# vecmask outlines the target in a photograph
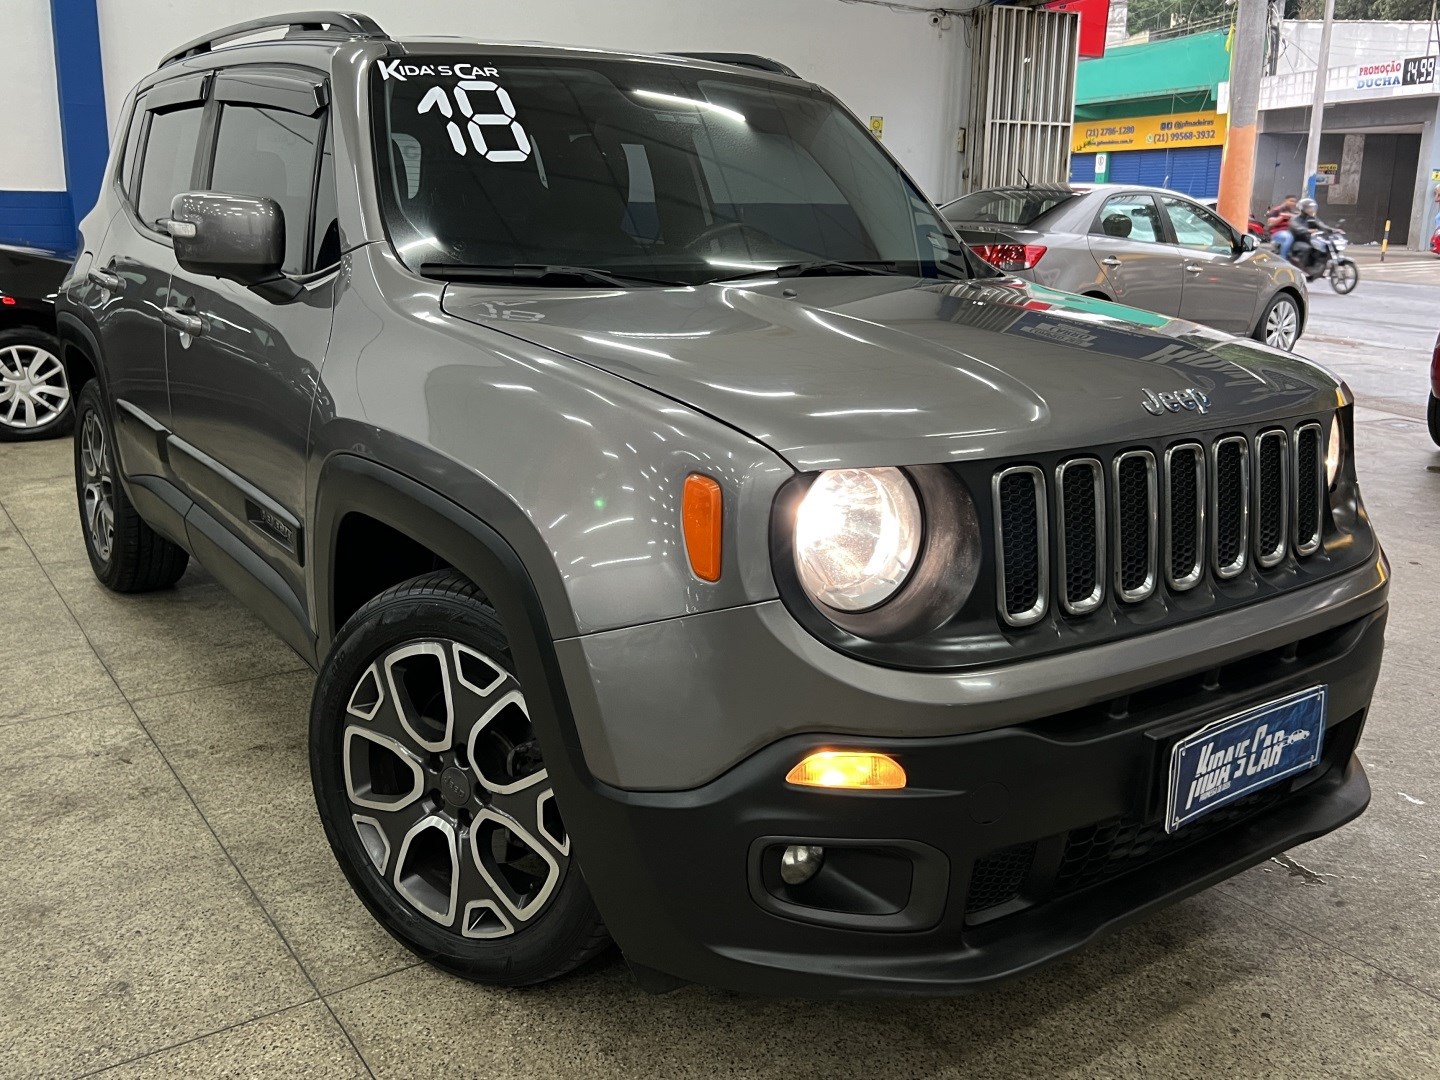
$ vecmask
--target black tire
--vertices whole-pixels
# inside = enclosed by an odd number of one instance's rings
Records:
[[[1440,399],[1433,394],[1429,398],[1428,402],[1427,417],[1429,430],[1432,440],[1440,446]]]
[[[91,380],[84,385],[76,399],[75,413],[77,429],[74,452],[77,497],[82,533],[94,574],[107,588],[120,593],[138,593],[171,586],[182,576],[188,563],[189,553],[155,531],[138,515],[120,482],[115,462],[113,433],[97,381]],[[105,522],[107,506],[109,519],[108,529]]]
[[[448,569],[414,578],[370,600],[345,623],[326,659],[313,694],[309,760],[317,805],[331,848],[353,889],[383,927],[417,956],[461,978],[493,985],[520,986],[552,981],[604,951],[610,939],[569,850],[500,622],[476,586]],[[494,788],[519,788],[503,795]]]
[[[73,426],[75,403],[67,372],[61,360],[61,345],[54,336],[35,327],[24,327],[0,332],[0,442],[20,442],[54,438],[69,433]],[[22,387],[17,379],[24,375],[23,392],[28,401],[20,400],[18,394]],[[34,383],[30,382],[29,375],[33,372],[40,376]]]
[[[1284,351],[1293,351],[1303,329],[1303,318],[1298,301],[1292,293],[1283,291],[1277,293],[1265,308],[1252,334],[1255,339]],[[1287,321],[1284,313],[1288,308],[1289,316]]]
[[[1355,289],[1359,281],[1359,273],[1358,266],[1351,260],[1347,258],[1338,261],[1330,269],[1329,274],[1331,285],[1335,292],[1341,295],[1347,295]]]

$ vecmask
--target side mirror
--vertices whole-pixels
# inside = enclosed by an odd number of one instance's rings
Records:
[[[1242,251],[1248,252],[1257,250],[1259,241],[1254,234],[1247,231],[1241,235],[1241,240],[1240,244]]]
[[[284,210],[270,198],[211,192],[184,192],[173,197],[170,218],[160,223],[171,235],[178,265],[193,273],[231,280],[277,299],[290,299],[300,290],[282,274],[285,240]]]

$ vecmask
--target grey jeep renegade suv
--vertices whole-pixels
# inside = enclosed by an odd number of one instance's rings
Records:
[[[1046,289],[990,271],[965,249],[902,170],[833,97],[774,62],[747,56],[648,56],[546,46],[393,40],[365,16],[318,12],[236,26],[174,52],[130,94],[102,192],[59,302],[64,358],[77,392],[76,480],[85,542],[99,580],[121,593],[172,585],[193,555],[316,668],[310,761],[321,822],[352,887],[381,923],[419,956],[476,981],[522,985],[561,975],[615,941],[648,988],[689,980],[769,994],[952,993],[1022,970],[1354,818],[1369,798],[1356,750],[1381,658],[1388,572],[1355,483],[1349,391],[1307,361],[1192,325]]]

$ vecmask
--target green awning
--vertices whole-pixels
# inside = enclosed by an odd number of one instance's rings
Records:
[[[1218,83],[1229,79],[1230,54],[1226,49],[1227,29],[1142,44],[1109,48],[1103,58],[1083,60],[1078,65],[1076,83],[1076,106],[1152,98],[1201,92],[1213,94]]]

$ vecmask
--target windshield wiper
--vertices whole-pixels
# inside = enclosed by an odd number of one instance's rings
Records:
[[[713,281],[735,281],[761,277],[788,278],[810,276],[841,275],[895,275],[899,273],[896,262],[879,260],[850,262],[833,260],[813,260],[815,261],[795,262],[709,279]]]
[[[619,275],[588,267],[547,264],[499,264],[493,265],[435,262],[425,262],[418,267],[423,275],[449,280],[562,286],[579,284],[590,285],[606,285],[624,288],[637,284],[675,286],[685,283],[628,275]]]

